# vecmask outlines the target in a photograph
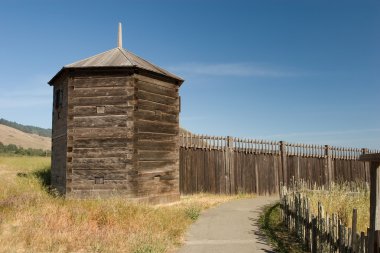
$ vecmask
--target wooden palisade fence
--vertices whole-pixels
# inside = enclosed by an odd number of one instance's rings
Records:
[[[181,131],[179,139],[180,151],[180,187],[181,193],[188,194],[199,192],[224,193],[231,194],[241,192],[254,193],[262,195],[267,194],[278,194],[281,183],[288,185],[293,177],[297,180],[303,179],[319,186],[328,185],[332,182],[343,181],[364,181],[369,182],[369,161],[359,161],[360,155],[378,152],[374,150],[336,147],[325,145],[294,144],[281,141],[270,141],[217,136],[197,135]]]
[[[310,212],[310,201],[308,197],[302,193],[295,191],[288,192],[287,188],[283,186],[281,193],[281,197],[280,201],[282,218],[285,225],[298,236],[310,252],[315,253],[319,252],[370,253],[380,253],[380,231],[375,231],[375,244],[371,243],[369,236],[370,234],[370,229],[364,232],[357,231],[357,210],[353,208],[352,223],[351,229],[343,225],[337,214],[329,214],[324,212],[324,208],[319,202],[317,215]]]

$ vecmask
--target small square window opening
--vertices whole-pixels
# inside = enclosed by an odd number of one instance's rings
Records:
[[[104,177],[95,177],[95,184],[104,184]]]
[[[96,110],[97,108],[97,113],[100,114],[104,114],[105,112],[105,107],[103,106],[97,106]]]

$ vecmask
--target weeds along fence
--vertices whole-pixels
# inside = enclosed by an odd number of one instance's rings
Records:
[[[317,214],[311,213],[310,204],[310,199],[302,193],[295,191],[288,192],[287,188],[283,186],[281,193],[280,205],[282,218],[284,223],[290,231],[293,231],[304,244],[311,253],[333,252],[348,253],[380,253],[380,231],[376,231],[373,239],[373,245],[369,238],[370,230],[368,227],[367,231],[357,231],[357,218],[358,216],[357,209],[353,209],[352,216],[352,227],[346,227],[339,218],[337,214],[328,214],[324,212],[324,207],[318,202],[318,210]]]
[[[179,139],[180,147],[180,189],[182,194],[190,194],[200,192],[235,194],[239,192],[254,193],[262,195],[279,193],[280,183],[289,184],[293,177],[297,180],[303,179],[318,186],[328,185],[332,182],[345,181],[369,181],[369,162],[359,161],[359,156],[363,154],[379,152],[374,150],[336,147],[325,145],[314,145],[287,143],[282,141],[271,141],[214,136],[198,135],[182,132]]]

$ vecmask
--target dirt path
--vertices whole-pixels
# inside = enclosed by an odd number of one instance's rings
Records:
[[[271,197],[259,197],[252,199],[235,200],[221,205],[215,208],[209,210],[202,214],[198,220],[192,225],[186,235],[184,246],[178,250],[178,253],[233,253],[274,252],[267,242],[264,236],[259,231],[258,226],[258,221],[261,208],[266,205],[276,201],[279,198]]]

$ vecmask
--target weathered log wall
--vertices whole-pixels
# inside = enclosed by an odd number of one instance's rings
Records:
[[[67,131],[67,113],[68,107],[67,102],[68,94],[67,83],[68,81],[66,77],[65,79],[60,80],[59,85],[56,85],[53,90],[53,97],[54,99],[52,115],[53,120],[52,135],[52,152],[51,181],[53,186],[61,193],[65,193],[66,185],[66,161]]]
[[[135,122],[135,137],[136,163],[135,167],[137,173],[134,179],[138,184],[137,196],[147,196],[151,199],[156,197],[174,200],[179,198],[179,150],[178,145],[179,123],[178,119],[179,109],[178,86],[170,83],[157,80],[139,75],[135,75],[135,79],[135,96],[137,97],[136,106],[136,111],[134,112]]]
[[[178,118],[179,108],[178,85],[170,82],[130,73],[128,76],[94,72],[93,75],[70,75],[63,81],[58,79],[54,89],[64,89],[64,95],[65,101],[61,109],[60,120],[56,116],[53,120],[54,138],[53,170],[54,178],[57,178],[55,185],[61,192],[76,196],[122,194],[127,197],[145,199],[151,202],[165,202],[174,200],[179,198],[179,149],[178,145],[179,123]]]
[[[69,89],[68,106],[69,104],[68,121],[67,170],[68,174],[67,193],[84,195],[91,194],[110,194],[110,190],[132,195],[134,190],[129,181],[129,173],[132,168],[133,141],[133,124],[128,124],[131,119],[127,116],[132,115],[133,109],[133,78],[124,76],[99,76],[95,77],[70,77],[68,85]]]

